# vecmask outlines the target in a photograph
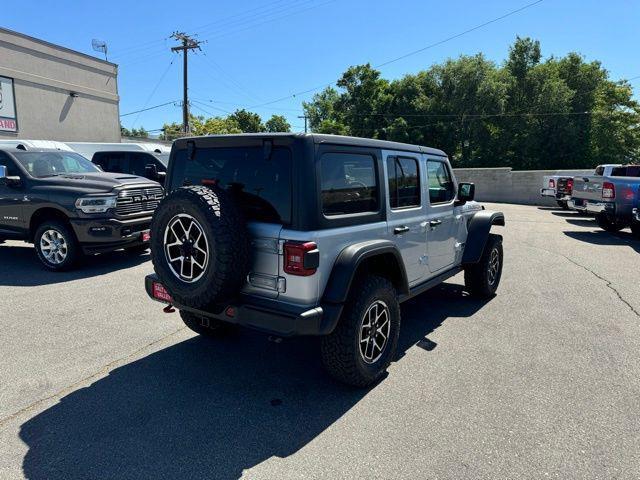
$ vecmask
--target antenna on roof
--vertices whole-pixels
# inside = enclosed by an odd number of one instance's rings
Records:
[[[92,39],[92,47],[94,51],[100,52],[104,53],[105,57],[105,61],[107,61],[107,45],[105,41],[100,40],[96,39]]]

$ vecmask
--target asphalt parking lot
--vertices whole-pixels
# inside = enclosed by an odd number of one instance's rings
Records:
[[[591,219],[557,209],[507,205],[488,205],[506,212],[507,226],[504,230],[505,268],[497,297],[485,303],[464,295],[460,274],[440,287],[403,305],[399,355],[383,382],[366,391],[336,385],[321,372],[315,339],[292,339],[276,343],[259,334],[246,331],[220,342],[199,338],[184,327],[177,314],[163,314],[160,304],[147,300],[142,277],[152,269],[148,255],[135,257],[119,252],[92,258],[83,269],[58,275],[41,271],[32,249],[13,241],[0,246],[0,328],[2,333],[0,365],[0,479],[259,478],[639,478],[640,472],[640,244],[627,230],[615,235],[599,231]]]

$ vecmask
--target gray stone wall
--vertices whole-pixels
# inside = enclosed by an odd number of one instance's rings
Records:
[[[454,169],[455,174],[458,181],[471,182],[475,184],[476,190],[476,200],[488,202],[499,202],[532,205],[552,206],[557,204],[552,198],[539,196],[542,187],[543,177],[548,175],[565,174],[572,176],[582,174],[591,174],[593,171],[583,170],[546,170],[524,171],[514,171],[508,168],[468,168]]]
[[[119,142],[120,138],[117,81],[117,65],[8,30],[0,28],[0,76],[13,78],[19,132],[15,133],[0,131],[0,138],[7,139],[18,138],[69,141]]]

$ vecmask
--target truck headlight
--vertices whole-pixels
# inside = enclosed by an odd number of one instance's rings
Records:
[[[116,196],[104,196],[102,197],[88,197],[78,198],[75,203],[76,208],[85,213],[103,213],[116,206]]]

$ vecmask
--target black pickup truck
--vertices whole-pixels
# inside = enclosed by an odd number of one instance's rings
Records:
[[[35,149],[27,150],[21,146],[13,148],[0,149],[0,242],[11,238],[33,243],[39,259],[46,268],[54,271],[70,269],[83,254],[94,254],[123,248],[134,253],[140,253],[149,248],[149,230],[152,213],[164,195],[164,190],[158,183],[133,175],[103,172],[95,165],[77,153],[57,150]]]

